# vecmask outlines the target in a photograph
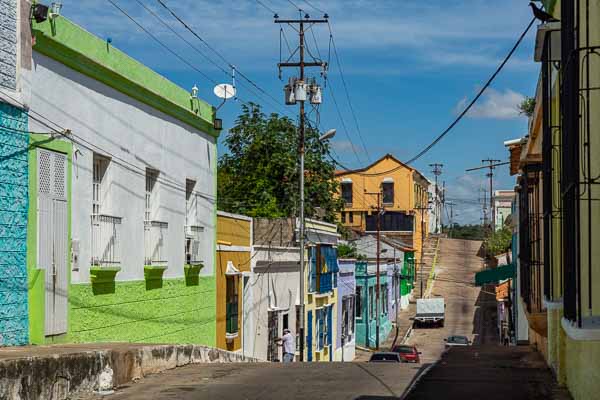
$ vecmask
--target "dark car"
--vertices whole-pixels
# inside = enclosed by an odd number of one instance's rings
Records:
[[[393,363],[398,363],[402,362],[402,361],[399,354],[394,352],[378,352],[372,354],[370,359],[369,362]]]
[[[415,346],[405,345],[397,345],[393,347],[392,352],[398,353],[402,361],[405,362],[420,363],[420,356],[421,352],[419,352]]]
[[[445,348],[448,348],[458,346],[467,346],[471,345],[471,341],[465,336],[459,335],[453,335],[451,336],[450,336],[446,339],[443,340],[447,343],[445,343]]]

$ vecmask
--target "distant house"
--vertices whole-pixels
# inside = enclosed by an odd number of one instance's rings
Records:
[[[244,297],[247,293],[249,281],[251,274],[252,244],[252,218],[245,216],[218,211],[217,216],[216,286],[216,347],[232,351],[241,351],[243,346],[244,331],[243,316],[245,311],[244,306],[249,305],[244,302]]]
[[[379,304],[377,301],[377,281],[376,266],[363,261],[357,261],[356,267],[356,344],[361,346],[375,348],[377,341],[377,337],[379,337],[379,344],[383,343],[391,330],[392,326],[388,313],[389,308],[388,303],[389,299],[387,286],[389,282],[386,270],[380,273],[379,282]],[[377,336],[377,322],[379,319],[379,336]]]
[[[337,312],[338,316],[337,327],[338,334],[336,338],[334,361],[352,361],[355,357],[356,331],[356,283],[355,276],[356,260],[352,259],[338,259],[340,269],[338,281],[338,295]]]
[[[495,231],[499,230],[503,228],[507,217],[511,215],[512,202],[515,197],[515,190],[496,190],[494,193],[494,202],[495,224]]]
[[[297,240],[298,228],[297,220],[292,218],[274,219],[266,219],[256,218],[254,222],[254,237],[252,269],[252,283],[248,299],[253,305],[243,324],[248,324],[247,331],[255,332],[255,336],[248,339],[254,342],[245,346],[245,354],[272,361],[281,360],[281,352],[275,342],[276,338],[281,336],[283,329],[287,328],[297,335],[297,346],[299,346],[300,299],[299,286],[300,282],[299,251]],[[338,278],[337,243],[339,236],[336,225],[314,220],[306,219],[305,277],[301,278],[305,281],[304,303],[305,307],[305,361],[333,361],[338,335]]]
[[[403,163],[389,153],[366,167],[348,171],[337,171],[335,177],[341,187],[341,197],[344,203],[344,207],[340,214],[340,221],[346,227],[360,233],[374,233],[377,229],[377,214],[375,210],[379,206],[383,206],[385,212],[381,217],[381,231],[390,237],[397,237],[415,249],[415,256],[418,264],[421,259],[421,247],[422,239],[427,237],[429,233],[428,191],[430,183],[419,171]],[[376,193],[380,193],[380,204],[377,204],[378,197]]]
[[[9,323],[0,322],[0,344],[33,344],[112,341],[215,344],[215,194],[217,132],[213,127],[214,107],[199,99],[189,99],[191,94],[62,16],[40,22],[30,19],[30,2],[16,1],[5,3],[17,8],[0,12],[0,23],[13,40],[6,48],[11,55],[1,58],[15,63],[0,73],[1,86],[0,191],[1,203],[0,224],[11,229],[1,228],[0,261],[3,276],[0,280],[0,306]]]

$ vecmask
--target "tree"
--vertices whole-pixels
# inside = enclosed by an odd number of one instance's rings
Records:
[[[528,117],[532,116],[534,112],[536,103],[535,98],[527,97],[526,96],[523,100],[517,107],[519,111],[519,114],[524,115]]]
[[[489,238],[487,238],[484,245],[486,249],[488,254],[493,255],[498,255],[507,252],[511,248],[512,238],[512,233],[510,229],[506,226],[501,229],[492,233]]]
[[[243,106],[241,114],[225,139],[225,144],[229,152],[220,157],[218,168],[218,208],[225,211],[243,214],[255,217],[288,217],[297,215],[299,198],[298,139],[296,126],[291,119],[274,114],[267,116],[262,113],[260,106],[252,103]],[[319,214],[327,221],[334,222],[338,211],[342,209],[342,201],[337,195],[339,185],[334,179],[335,164],[327,158],[330,145],[319,141],[319,132],[307,126],[305,133],[305,212],[307,217],[313,217]]]
[[[357,256],[357,249],[355,245],[356,244],[346,244],[340,243],[342,244],[338,244],[338,257],[341,258],[356,258]]]

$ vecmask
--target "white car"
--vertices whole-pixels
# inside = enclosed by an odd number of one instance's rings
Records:
[[[458,335],[453,335],[451,336],[450,336],[446,339],[443,340],[447,343],[445,343],[445,348],[448,348],[458,346],[468,346],[472,344],[472,343],[466,336]]]

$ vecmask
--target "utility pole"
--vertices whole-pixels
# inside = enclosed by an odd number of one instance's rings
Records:
[[[489,169],[489,171],[486,175],[489,179],[489,191],[490,199],[489,198],[490,205],[489,209],[491,214],[490,235],[495,229],[495,220],[493,198],[493,170],[498,166],[510,164],[507,162],[501,162],[501,160],[492,159],[488,158],[480,161],[484,164],[486,163],[488,164],[481,167],[472,168],[465,170],[468,172],[483,169]]]
[[[424,267],[423,258],[423,252],[425,236],[424,223],[424,212],[430,208],[427,206],[422,206],[418,207],[415,207],[416,210],[420,210],[421,216],[421,234],[420,263],[419,261],[420,269],[420,298],[423,298],[423,265]]]
[[[442,175],[442,170],[443,164],[437,163],[429,164],[429,166],[433,168],[432,172],[435,177],[435,181],[434,204],[435,209],[436,213],[436,233],[439,233],[440,219],[440,215],[441,211],[440,206],[440,200],[438,182],[438,176]]]
[[[305,250],[304,195],[304,166],[305,144],[305,102],[310,98],[311,103],[320,103],[321,90],[315,85],[309,86],[305,78],[305,67],[319,67],[326,71],[327,63],[323,62],[305,62],[305,25],[311,27],[316,24],[323,24],[328,23],[328,19],[311,19],[307,13],[304,18],[292,19],[280,19],[276,14],[274,23],[291,25],[299,34],[299,62],[281,62],[277,64],[281,74],[281,68],[299,68],[299,80],[293,80],[293,85],[286,86],[286,104],[294,104],[299,103],[299,141],[298,145],[299,161],[300,197],[299,218],[300,273],[300,320],[299,345],[300,349],[299,356],[299,361],[304,361],[305,341],[304,329],[305,299],[305,275],[304,254]]]
[[[450,201],[446,202],[446,203],[449,207],[450,205],[450,224],[449,235],[450,239],[452,237],[453,219],[453,207],[455,204],[454,202]]]
[[[376,248],[376,313],[376,349],[379,350],[380,319],[381,312],[380,309],[380,254],[381,252],[380,247],[381,215],[383,211],[383,207],[381,202],[382,196],[382,192],[381,191],[377,192],[365,192],[366,195],[377,195],[377,204],[376,208],[377,212],[377,217],[376,221],[377,227],[376,239],[377,243]]]

